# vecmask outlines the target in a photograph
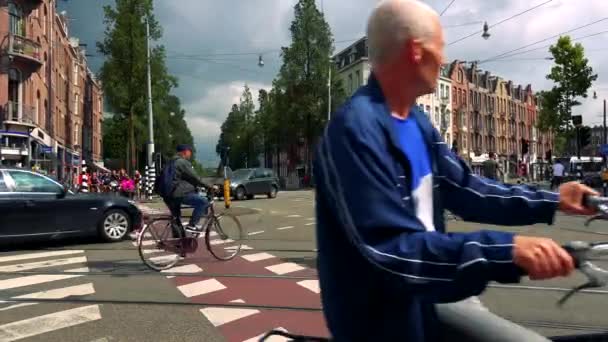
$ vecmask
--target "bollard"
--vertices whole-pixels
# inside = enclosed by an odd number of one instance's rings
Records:
[[[227,169],[228,168],[224,167],[224,184],[223,188],[224,194],[224,198],[225,208],[229,210],[231,203],[230,184],[230,180],[228,176]]]

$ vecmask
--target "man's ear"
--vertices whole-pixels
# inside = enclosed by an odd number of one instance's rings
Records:
[[[415,63],[419,63],[422,61],[423,53],[423,46],[422,41],[418,40],[419,39],[415,39],[407,42],[406,44],[409,48],[411,60],[415,62]]]

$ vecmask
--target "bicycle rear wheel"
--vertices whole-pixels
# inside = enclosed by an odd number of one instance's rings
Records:
[[[183,231],[177,227],[173,227],[171,221],[166,219],[158,219],[151,222],[139,233],[137,244],[140,257],[144,264],[153,270],[160,271],[168,269],[172,267],[182,259],[184,254],[181,247]]]
[[[209,251],[216,259],[224,261],[230,260],[237,256],[241,249],[244,238],[244,233],[241,225],[239,221],[235,216],[229,215],[220,215],[216,217],[212,217],[207,225],[205,235],[205,240],[206,246]]]

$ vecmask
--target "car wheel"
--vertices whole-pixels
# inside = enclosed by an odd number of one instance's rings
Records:
[[[244,187],[238,187],[236,190],[235,194],[235,198],[240,201],[245,199],[246,197],[246,195]]]
[[[271,198],[276,198],[278,191],[278,189],[274,184],[271,188],[270,192],[268,193],[268,197]]]
[[[120,241],[125,238],[130,230],[131,226],[131,222],[130,218],[128,214],[122,210],[116,209],[112,209],[105,213],[100,223],[99,228],[99,233],[103,239],[109,242],[113,242]]]

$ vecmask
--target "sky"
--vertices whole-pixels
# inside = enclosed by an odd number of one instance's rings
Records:
[[[163,29],[163,37],[158,43],[166,46],[169,71],[179,79],[179,87],[173,91],[181,99],[189,126],[195,139],[198,160],[206,166],[216,166],[215,148],[221,125],[233,103],[237,102],[245,84],[250,87],[255,99],[260,88],[269,89],[279,69],[281,61],[278,49],[290,43],[289,27],[293,16],[293,7],[298,0],[154,0],[155,14]],[[592,87],[598,94],[598,100],[593,100],[591,96],[575,109],[574,113],[583,115],[585,125],[601,124],[602,99],[608,98],[608,0],[453,0],[425,0],[428,4],[440,13],[451,3],[441,18],[446,37],[446,57],[449,62],[454,59],[481,61],[515,49],[521,52],[538,49],[500,60],[479,64],[479,68],[512,80],[517,84],[531,84],[535,91],[549,89],[553,83],[544,77],[550,70],[553,61],[543,59],[550,56],[547,48],[541,48],[557,41],[557,35],[594,22],[599,22],[568,33],[574,38],[596,35],[578,40],[584,47],[590,64],[599,77]],[[367,18],[378,0],[317,0],[317,5],[322,8],[334,36],[337,52],[364,35]],[[60,9],[66,10],[70,19],[70,34],[88,45],[89,63],[93,71],[97,71],[103,61],[95,49],[95,42],[103,39],[104,30],[102,5],[113,4],[114,0],[60,0]],[[490,39],[484,40],[479,33],[461,41],[456,40],[481,30],[484,21],[490,25]],[[539,7],[512,19],[500,22],[535,6]],[[260,53],[265,61],[264,67],[257,66]]]

